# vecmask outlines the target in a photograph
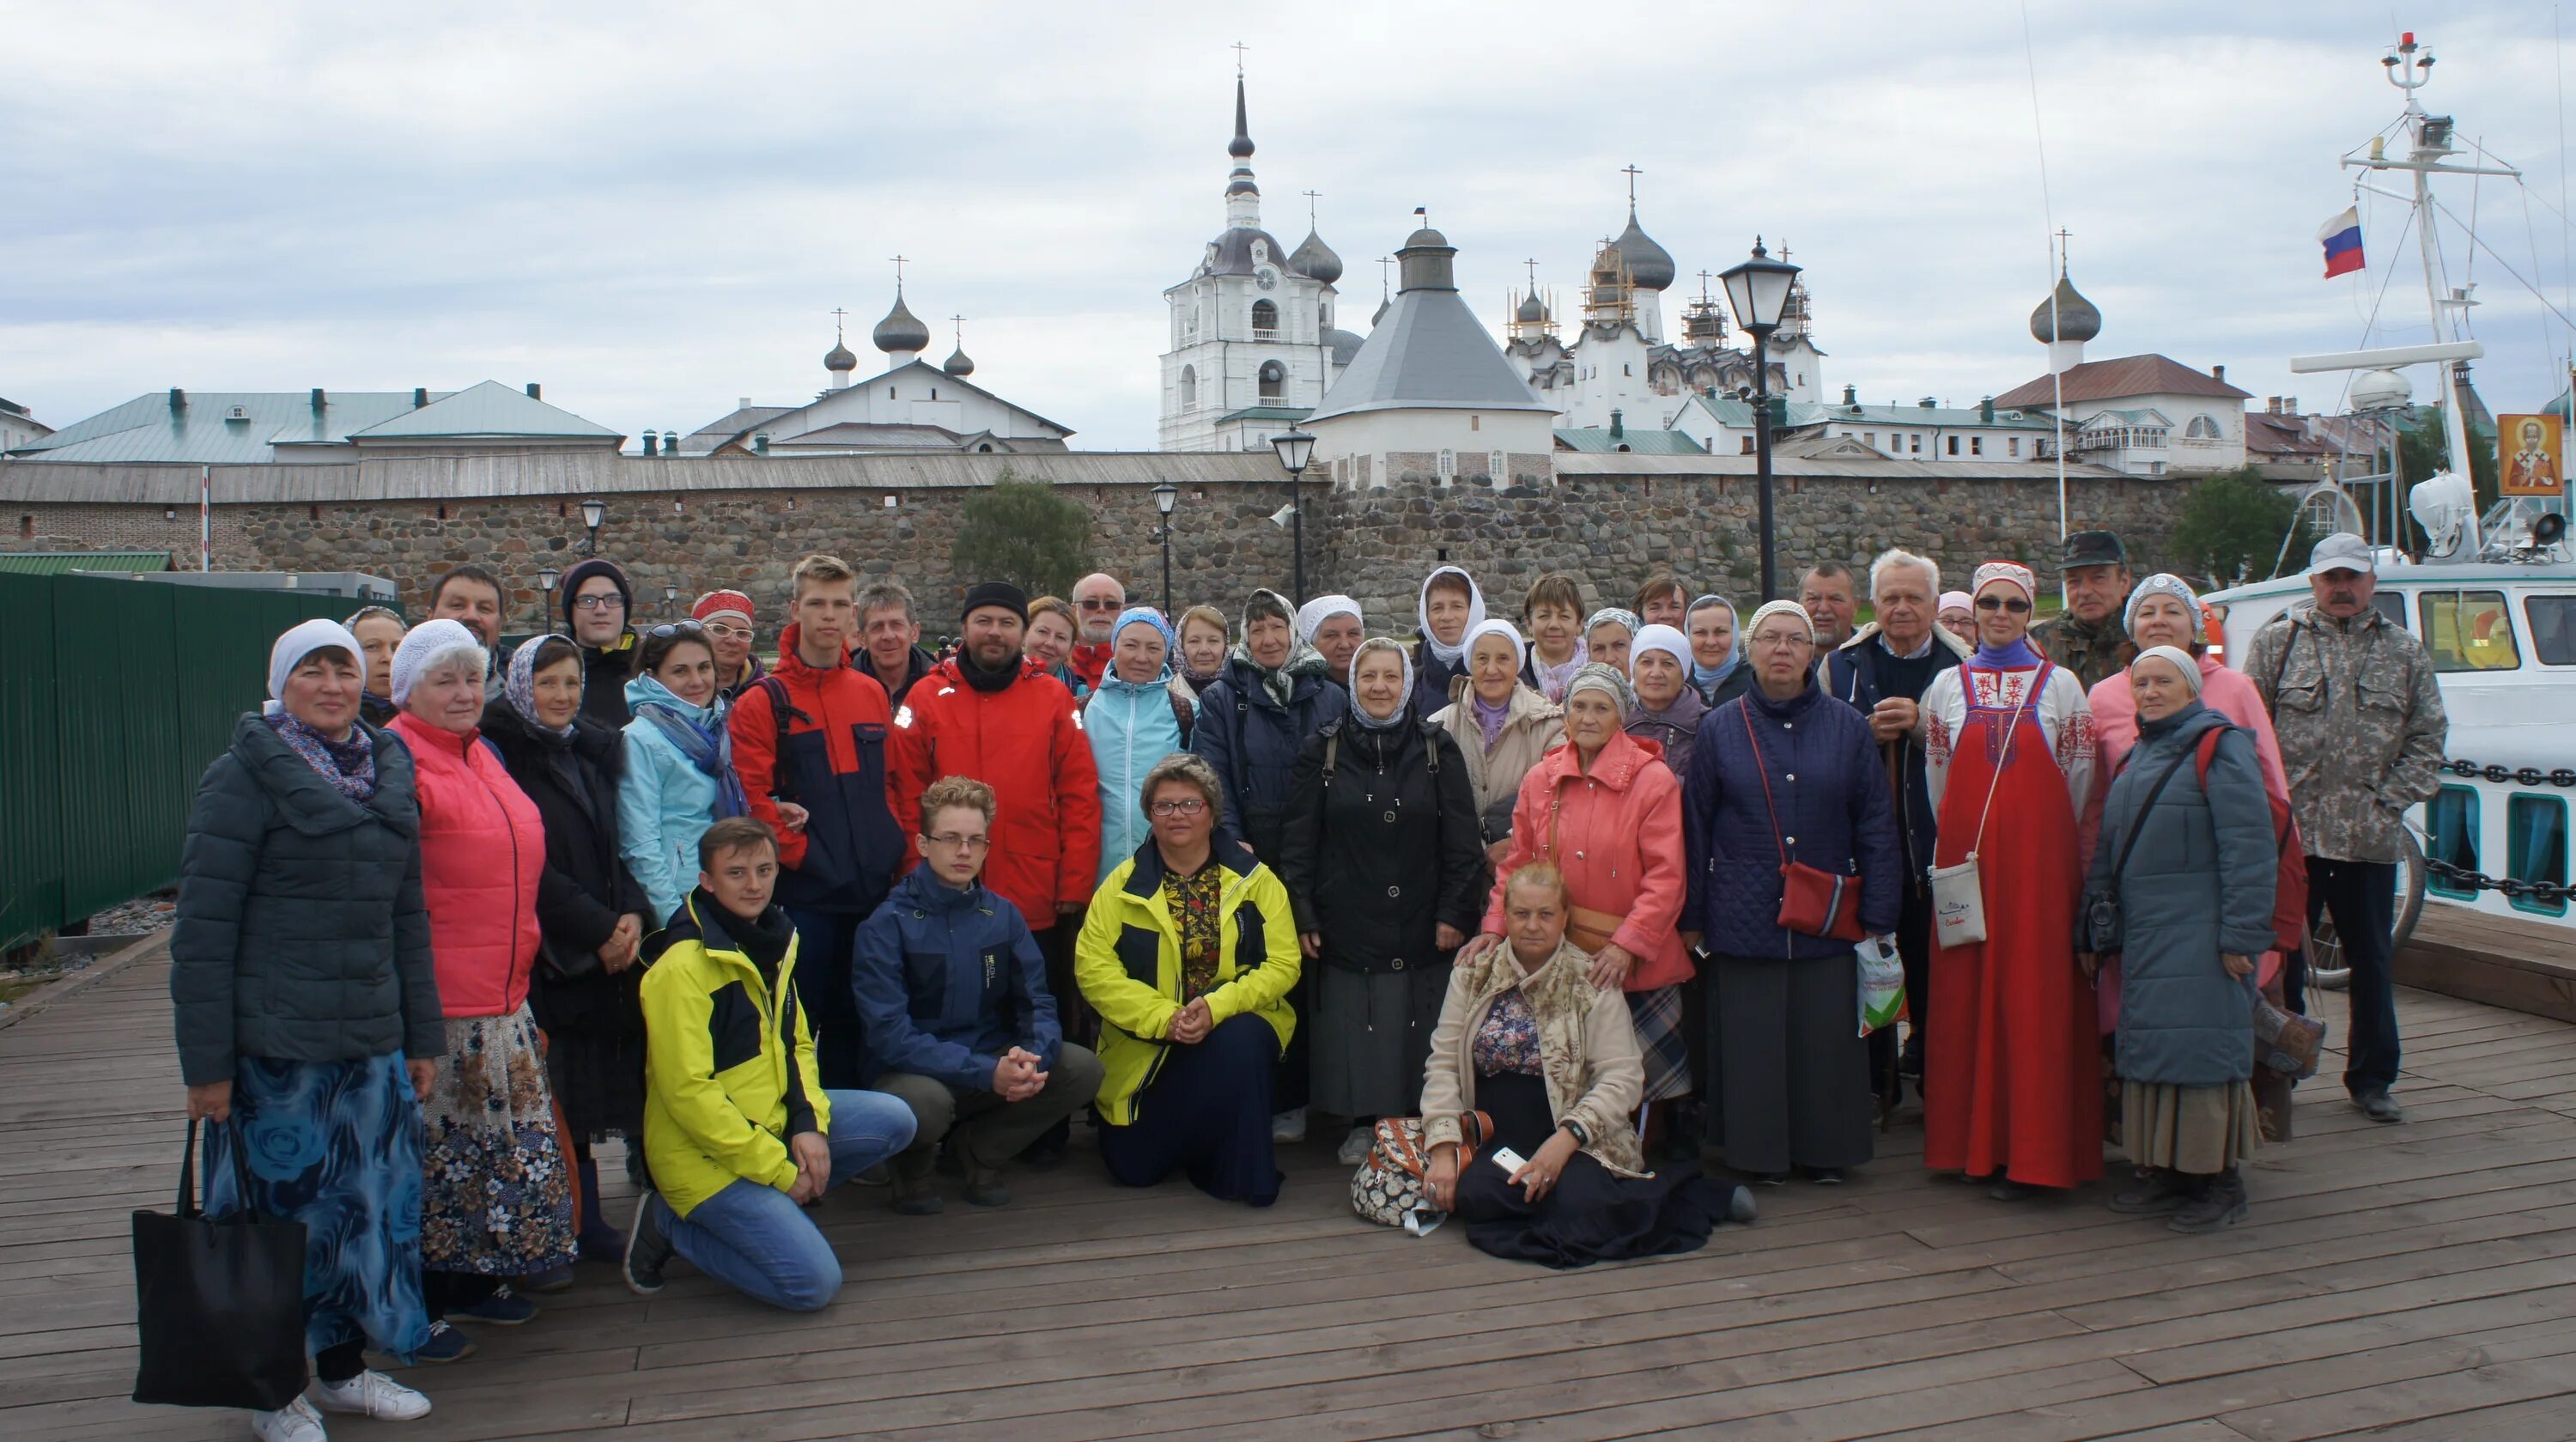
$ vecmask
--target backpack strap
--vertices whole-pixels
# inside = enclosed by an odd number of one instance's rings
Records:
[[[1191,701],[1184,698],[1178,686],[1168,681],[1164,684],[1168,700],[1181,737],[1182,746],[1186,748],[1194,728],[1195,718],[1195,707]]]
[[[1329,794],[1337,769],[1338,748],[1340,738],[1338,724],[1326,729],[1324,735],[1325,745],[1321,775],[1322,789]]]
[[[763,675],[752,684],[769,700],[773,714],[775,737],[770,793],[775,800],[794,802],[796,798],[792,774],[784,764],[792,723],[799,720],[811,722],[813,718],[794,705],[783,681],[775,675]]]

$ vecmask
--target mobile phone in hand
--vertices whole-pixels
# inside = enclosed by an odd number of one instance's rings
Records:
[[[1490,1154],[1493,1161],[1505,1171],[1507,1175],[1515,1174],[1526,1164],[1524,1159],[1515,1151],[1507,1146],[1498,1146]]]

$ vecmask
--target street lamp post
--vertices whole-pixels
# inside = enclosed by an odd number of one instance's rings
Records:
[[[1767,367],[1767,342],[1781,321],[1799,266],[1770,259],[1758,236],[1749,258],[1721,275],[1738,324],[1752,337],[1756,451],[1759,506],[1760,596],[1766,602],[1777,597],[1775,542],[1775,506]]]
[[[605,502],[595,496],[580,502],[580,509],[588,533],[585,554],[597,554],[596,536],[603,523],[606,510]]]
[[[664,597],[667,614],[675,608],[681,590],[676,583],[666,583],[664,590]]]
[[[560,573],[556,568],[549,566],[539,570],[536,577],[541,590],[541,611],[536,629],[539,634],[545,634],[551,626],[552,605],[551,598],[560,580]]]
[[[1178,486],[1165,482],[1153,488],[1151,494],[1161,520],[1158,535],[1161,545],[1162,579],[1162,608],[1167,620],[1172,616],[1171,545],[1173,530],[1171,519],[1180,495]]]
[[[1290,473],[1292,489],[1292,529],[1293,585],[1299,605],[1307,598],[1304,579],[1302,539],[1302,473],[1308,467],[1316,437],[1299,429],[1293,429],[1273,436],[1271,442],[1281,464]]]

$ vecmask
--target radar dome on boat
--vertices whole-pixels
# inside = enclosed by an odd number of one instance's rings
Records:
[[[2468,479],[2451,472],[2440,472],[2415,485],[2409,490],[2408,512],[2426,534],[2429,556],[2446,560],[2475,555],[2479,548],[2473,487]]]
[[[2411,386],[2402,374],[2392,370],[2373,370],[2358,376],[2351,387],[2350,404],[2354,411],[2394,410],[2406,406],[2411,398]]]

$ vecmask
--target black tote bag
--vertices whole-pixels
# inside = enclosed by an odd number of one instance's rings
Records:
[[[141,1357],[132,1400],[148,1404],[277,1410],[303,1392],[307,1382],[303,1282],[307,1230],[302,1223],[265,1218],[251,1208],[252,1184],[240,1138],[229,1148],[243,1209],[222,1219],[207,1219],[199,1209],[195,1187],[198,1129],[192,1118],[177,1192],[177,1216],[138,1210],[131,1215]]]

